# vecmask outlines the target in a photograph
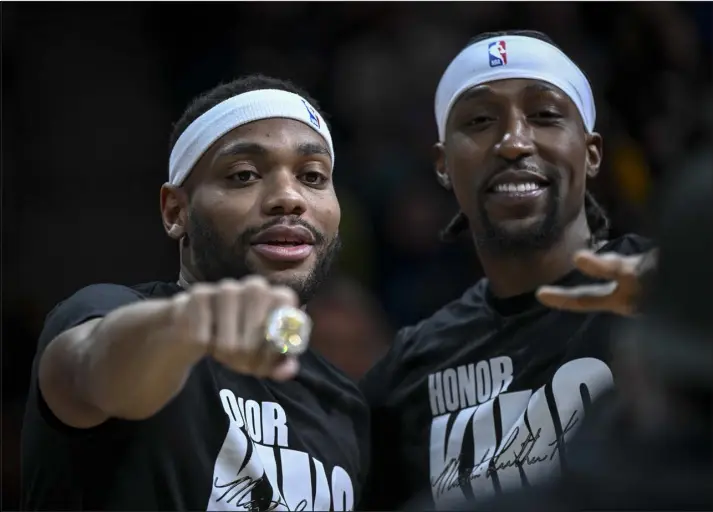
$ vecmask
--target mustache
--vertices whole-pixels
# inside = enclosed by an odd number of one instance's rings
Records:
[[[326,236],[305,220],[295,215],[289,215],[287,216],[277,217],[265,223],[260,226],[246,229],[240,236],[242,242],[247,244],[258,234],[267,229],[277,226],[300,226],[310,231],[314,237],[317,245],[325,244]]]

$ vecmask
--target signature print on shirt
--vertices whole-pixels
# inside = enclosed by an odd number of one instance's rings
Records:
[[[213,484],[206,510],[259,510],[292,511],[321,510],[347,511],[353,509],[354,495],[352,480],[346,471],[340,466],[334,466],[329,474],[325,469],[323,463],[305,452],[289,448],[289,431],[286,412],[278,403],[266,401],[260,402],[236,396],[230,389],[221,389],[220,396],[224,409],[230,420],[229,430],[216,460],[212,480]]]
[[[612,372],[604,362],[594,358],[583,358],[570,361],[560,367],[549,382],[537,390],[507,391],[513,379],[513,362],[508,356],[499,357],[429,374],[428,387],[431,410],[433,417],[430,430],[430,473],[432,493],[436,506],[444,507],[451,500],[486,496],[495,492],[533,483],[551,474],[567,462],[563,455],[566,443],[578,427],[591,401],[614,385]]]

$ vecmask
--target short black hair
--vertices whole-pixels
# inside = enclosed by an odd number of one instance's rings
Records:
[[[608,236],[610,225],[610,221],[604,209],[596,200],[590,191],[586,190],[584,202],[586,218],[592,234],[593,240],[600,240],[604,239]],[[551,38],[542,32],[531,30],[507,30],[505,31],[487,32],[479,34],[473,38],[467,43],[466,48],[481,41],[495,37],[512,36],[522,36],[537,39],[548,43],[562,51],[562,50]],[[468,219],[462,211],[459,211],[443,230],[440,235],[443,241],[453,241],[463,232],[468,228],[469,223]]]
[[[172,150],[180,136],[190,124],[203,114],[218,104],[232,97],[248,92],[257,90],[272,89],[282,90],[296,94],[305,99],[313,108],[317,110],[327,124],[326,117],[315,100],[305,91],[288,80],[274,78],[260,74],[252,74],[235,79],[230,82],[221,84],[193,99],[174,126],[170,136],[169,151]]]

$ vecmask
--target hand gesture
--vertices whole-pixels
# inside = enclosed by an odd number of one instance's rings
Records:
[[[295,377],[300,367],[295,353],[300,353],[306,348],[311,324],[308,316],[297,308],[299,303],[296,293],[288,287],[271,285],[263,277],[251,276],[238,281],[229,279],[216,284],[197,284],[174,298],[174,317],[181,325],[183,336],[191,343],[199,344],[217,361],[236,372],[257,377],[283,381]],[[280,336],[284,337],[284,348],[280,349],[280,340]],[[285,328],[281,327],[285,321],[292,322]]]
[[[542,286],[537,291],[537,298],[543,304],[552,308],[580,312],[609,312],[629,317],[636,313],[642,289],[641,276],[655,266],[655,251],[630,257],[614,253],[597,254],[590,251],[580,251],[574,258],[575,267],[588,276],[609,281],[602,284],[595,284],[570,287]]]

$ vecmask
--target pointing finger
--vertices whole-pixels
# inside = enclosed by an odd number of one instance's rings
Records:
[[[616,281],[606,283],[586,285],[571,287],[542,286],[538,289],[537,294],[538,298],[543,297],[564,298],[593,297],[606,297],[611,295],[617,290],[619,285]]]

